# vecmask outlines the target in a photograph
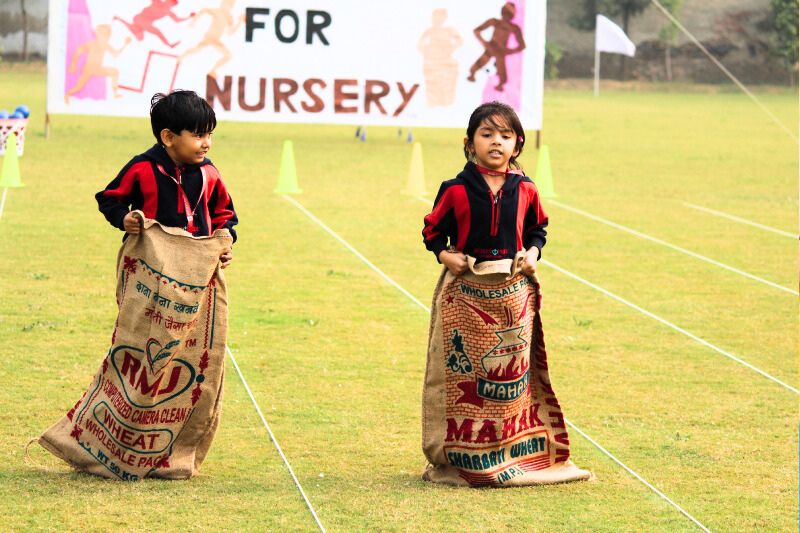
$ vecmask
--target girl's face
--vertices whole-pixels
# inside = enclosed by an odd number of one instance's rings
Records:
[[[511,158],[517,156],[518,152],[515,148],[517,143],[516,134],[501,118],[494,116],[491,121],[483,120],[476,131],[472,140],[464,139],[475,158],[477,164],[490,169],[504,172],[508,170],[508,165]]]

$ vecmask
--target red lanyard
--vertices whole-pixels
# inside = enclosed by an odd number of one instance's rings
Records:
[[[194,223],[194,214],[203,198],[207,181],[205,169],[202,165],[200,168],[202,179],[202,187],[197,202],[192,210],[187,196],[182,187],[182,178],[180,172],[180,168],[176,166],[177,178],[167,173],[162,164],[156,164],[159,171],[171,179],[176,183],[178,190],[178,213],[180,213],[182,207],[186,214],[187,222],[186,231],[193,234],[199,230]]]
[[[494,170],[486,168],[476,164],[477,170],[482,174],[492,176],[504,176],[508,174],[508,172]]]
[[[522,174],[522,172],[515,169],[509,169],[504,172],[486,168],[476,164],[477,170],[482,174],[492,176],[505,176],[511,174]]]

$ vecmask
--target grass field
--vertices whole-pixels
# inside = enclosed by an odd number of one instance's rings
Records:
[[[790,531],[797,527],[797,393],[712,349],[723,350],[789,386],[798,388],[797,244],[794,239],[688,207],[689,202],[793,233],[798,230],[797,145],[743,95],[724,91],[663,91],[644,88],[637,92],[612,90],[595,99],[585,90],[554,88],[545,92],[545,141],[550,147],[558,201],[544,204],[552,222],[540,274],[544,295],[543,315],[553,383],[569,420],[712,531]],[[233,194],[241,221],[233,266],[227,270],[231,304],[229,344],[257,400],[326,528],[331,531],[691,531],[699,527],[610,459],[576,431],[570,431],[574,461],[597,474],[596,482],[502,490],[456,490],[422,483],[420,404],[429,316],[285,198],[273,194],[283,139],[293,139],[302,193],[295,199],[411,294],[428,304],[440,266],[421,244],[421,222],[431,205],[401,194],[412,150],[389,128],[371,128],[368,143],[354,141],[352,127],[220,123],[211,155]],[[0,224],[0,455],[0,522],[7,531],[169,530],[310,531],[316,527],[233,368],[228,366],[222,426],[200,476],[187,482],[146,481],[129,485],[76,474],[38,448],[31,452],[38,467],[24,462],[23,446],[57,419],[79,398],[106,352],[115,315],[114,263],[121,236],[97,211],[94,196],[130,157],[152,143],[147,120],[55,115],[50,137],[44,140],[44,68],[1,65],[0,109],[27,103],[33,111],[21,166],[25,188],[11,190]],[[429,201],[440,183],[462,167],[461,130],[415,130],[424,152]],[[787,90],[758,93],[768,107],[793,130],[798,123],[797,96]],[[564,273],[569,272],[693,334],[694,339]],[[774,284],[770,285],[671,248],[665,242]],[[530,142],[521,163],[532,174],[537,156]],[[639,236],[578,213],[575,209],[639,232]]]

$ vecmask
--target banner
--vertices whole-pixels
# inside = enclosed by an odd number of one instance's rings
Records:
[[[464,127],[472,110],[484,101],[500,100],[516,108],[526,129],[541,129],[546,7],[546,0],[373,0],[50,0],[48,62],[48,112],[139,117],[148,115],[151,95],[179,88],[195,90],[212,104],[220,119],[248,121],[450,127]]]

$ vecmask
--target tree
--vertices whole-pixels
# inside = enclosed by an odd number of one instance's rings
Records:
[[[673,80],[671,60],[671,49],[675,44],[678,31],[677,25],[671,21],[659,31],[659,38],[664,45],[665,49],[665,68],[667,80],[671,82]],[[682,8],[684,0],[660,0],[661,5],[671,14],[677,19]]]
[[[794,84],[794,73],[798,65],[798,0],[771,0],[771,12],[770,21],[775,34],[773,45],[773,52],[789,70],[791,83]]]
[[[568,23],[575,28],[582,31],[594,31],[596,22],[596,15],[601,7],[597,4],[602,3],[602,0],[582,0],[581,5],[577,13],[573,13],[568,19]]]
[[[555,42],[546,41],[545,46],[545,71],[544,75],[545,79],[550,80],[558,79],[558,64],[563,54],[562,49]]]
[[[23,44],[22,57],[24,61],[28,61],[28,32],[27,13],[25,5],[25,0],[20,0],[22,20],[23,40]]]
[[[622,27],[625,33],[629,35],[629,26],[631,18],[643,12],[650,4],[652,0],[582,0],[579,12],[569,18],[569,24],[580,30],[587,31],[594,31],[596,22],[596,16],[598,13],[610,17],[622,17],[623,23]],[[620,54],[620,79],[626,79],[626,56]]]

